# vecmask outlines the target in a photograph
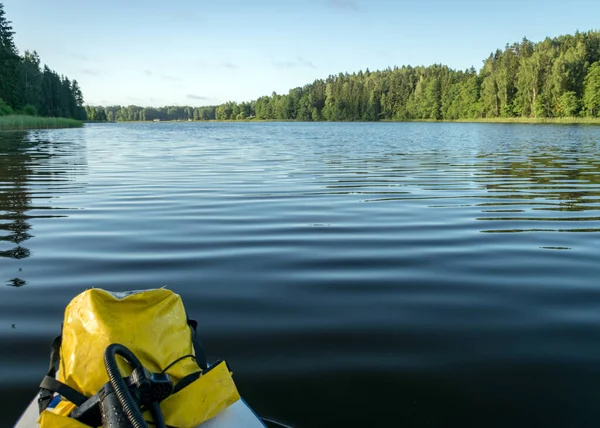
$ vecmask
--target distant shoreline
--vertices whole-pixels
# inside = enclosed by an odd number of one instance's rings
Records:
[[[573,125],[577,124],[590,125],[600,125],[600,118],[582,117],[539,118],[505,117],[507,118],[485,118],[467,119],[445,120],[421,119],[388,120],[374,121],[307,121],[276,119],[210,120],[198,120],[194,121],[178,120],[146,121],[86,121],[86,123],[154,123],[158,124],[163,123],[249,123],[253,122],[260,123],[269,123],[273,122],[278,123],[488,123],[511,124],[554,124]]]

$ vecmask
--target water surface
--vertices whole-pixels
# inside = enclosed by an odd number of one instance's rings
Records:
[[[0,283],[0,362],[1,426],[10,425],[33,396],[46,367],[50,340],[59,332],[64,306],[78,293],[89,287],[123,290],[167,286],[183,296],[189,313],[197,319],[209,354],[229,361],[243,397],[260,413],[300,426],[463,426],[592,427],[600,422],[600,212],[600,127],[479,124],[434,124],[155,123],[90,125],[82,129],[0,134]]]

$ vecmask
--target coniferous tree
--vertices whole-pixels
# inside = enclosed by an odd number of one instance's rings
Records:
[[[83,105],[83,96],[79,85],[67,77],[59,75],[46,66],[41,69],[41,61],[37,52],[26,51],[21,58],[18,53],[14,41],[14,32],[10,21],[6,18],[3,4],[0,2],[0,97],[12,112],[23,113],[31,115],[60,116],[85,120],[87,115]],[[5,107],[3,113],[8,111]]]
[[[0,99],[2,99],[14,109],[21,107],[22,103],[21,93],[19,85],[19,65],[20,61],[17,50],[14,43],[12,23],[6,18],[3,4],[0,2],[0,95]]]

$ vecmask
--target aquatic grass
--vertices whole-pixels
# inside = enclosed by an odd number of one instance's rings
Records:
[[[545,118],[514,117],[513,117],[488,118],[466,119],[457,119],[450,122],[460,122],[467,123],[465,122],[480,123],[509,123],[532,124],[577,124],[600,125],[600,118],[590,117],[567,117]]]
[[[496,118],[481,118],[444,119],[440,120],[434,119],[386,119],[379,121],[318,121],[323,123],[344,122],[378,123],[378,122],[393,123],[410,123],[414,122],[421,123],[504,123],[527,124],[562,124],[566,125],[575,124],[600,125],[600,117],[568,117],[546,118],[512,117],[500,117]],[[301,121],[290,119],[262,119],[249,118],[245,119],[211,120],[200,122],[221,122],[225,123],[238,122],[259,122],[263,123],[272,122],[313,122],[311,121]],[[175,121],[162,121],[165,122],[177,122]]]
[[[31,116],[23,115],[9,115],[0,117],[0,131],[18,130],[39,129],[75,128],[82,127],[83,123],[78,120],[63,118]]]

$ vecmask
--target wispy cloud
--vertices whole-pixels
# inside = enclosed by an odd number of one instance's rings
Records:
[[[192,94],[187,94],[186,97],[187,99],[199,101],[206,101],[211,99],[212,98],[204,96]]]
[[[224,62],[220,64],[221,67],[229,69],[236,69],[240,68],[235,64],[230,62]]]
[[[293,68],[302,67],[316,69],[314,63],[299,56],[296,60],[292,61],[288,60],[289,61],[273,61],[273,65],[280,68]]]
[[[148,69],[144,70],[144,74],[149,77],[153,76],[153,72],[150,70],[146,70]]]
[[[347,10],[351,10],[355,11],[359,9],[357,2],[354,0],[328,0],[328,4],[332,7],[336,9]]]
[[[300,57],[298,57],[298,63],[303,66],[306,67],[316,69],[316,67],[313,62],[310,61]]]
[[[100,72],[96,70],[86,69],[82,69],[79,71],[83,74],[95,76],[100,74]]]
[[[70,56],[74,59],[81,61],[87,61],[90,59],[86,55],[78,53],[70,53]]]
[[[230,61],[225,61],[218,63],[213,63],[203,60],[198,60],[192,63],[195,68],[204,69],[209,69],[222,68],[232,70],[236,70],[240,68],[238,65]]]
[[[297,66],[297,63],[293,61],[273,61],[273,65],[280,68],[291,68]]]

